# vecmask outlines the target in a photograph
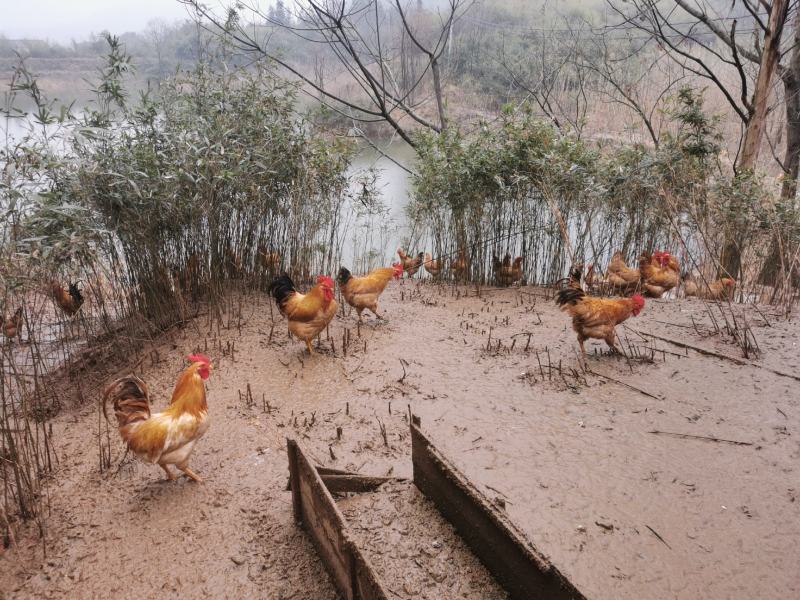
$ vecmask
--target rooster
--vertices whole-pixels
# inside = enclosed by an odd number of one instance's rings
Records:
[[[577,289],[582,289],[581,282],[583,275],[583,265],[576,263],[572,267],[568,276],[557,281],[553,286],[557,289],[562,289],[566,288]]]
[[[517,257],[511,265],[511,254],[506,254],[502,262],[499,261],[496,256],[493,259],[495,278],[498,284],[502,286],[509,286],[522,279],[522,257]]]
[[[334,298],[334,281],[328,276],[319,276],[315,287],[305,294],[299,292],[287,274],[283,274],[272,282],[269,288],[269,292],[274,298],[282,314],[286,316],[289,322],[289,331],[305,342],[310,355],[314,353],[310,342],[328,325],[335,315],[339,305]]]
[[[412,278],[418,272],[424,261],[424,254],[421,252],[413,258],[406,254],[402,248],[398,248],[397,252],[404,271],[408,273],[409,277]]]
[[[56,303],[67,316],[72,317],[80,310],[84,302],[84,298],[76,283],[70,283],[67,290],[56,281],[51,281],[50,286],[50,293]]]
[[[348,304],[356,309],[359,321],[361,321],[361,314],[364,309],[369,309],[377,318],[382,318],[377,312],[378,299],[390,280],[402,278],[403,268],[401,263],[396,263],[393,267],[377,269],[364,276],[359,277],[353,276],[349,270],[344,267],[340,268],[337,279],[343,295]]]
[[[625,294],[635,291],[638,286],[640,279],[640,273],[638,270],[629,268],[624,261],[622,253],[618,251],[613,255],[608,267],[606,279],[607,284],[619,292]]]
[[[680,277],[680,266],[676,258],[665,252],[656,251],[652,256],[645,253],[640,256],[640,273],[642,281],[642,289],[649,297],[659,298],[665,293],[678,285]]]
[[[613,351],[622,353],[615,343],[615,326],[627,320],[631,315],[638,316],[645,304],[644,298],[638,294],[628,299],[610,299],[588,296],[583,290],[566,287],[557,293],[556,303],[572,316],[573,328],[578,335],[578,340],[583,356],[586,356],[584,345],[585,340],[591,338],[604,340]]]
[[[162,412],[151,414],[148,387],[141,379],[132,375],[115,380],[105,389],[103,397],[103,410],[108,420],[106,409],[108,401],[112,401],[121,437],[128,447],[137,457],[151,464],[158,464],[165,472],[169,480],[175,480],[175,475],[168,466],[174,465],[190,478],[200,484],[203,480],[188,467],[188,462],[197,440],[204,435],[209,426],[208,411],[204,381],[209,378],[212,367],[210,359],[203,355],[198,354],[187,357],[191,365],[179,376],[169,406]]]
[[[436,278],[441,274],[442,268],[442,261],[433,259],[430,253],[425,253],[424,258],[424,266],[426,271],[431,274],[432,277]]]
[[[0,326],[4,335],[11,340],[21,334],[23,323],[23,318],[22,316],[23,308],[19,307],[11,318],[5,319],[3,315],[0,315]]]

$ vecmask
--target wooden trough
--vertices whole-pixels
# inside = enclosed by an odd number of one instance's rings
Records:
[[[431,501],[510,596],[516,600],[580,600],[586,597],[538,551],[517,527],[482,494],[434,445],[421,429],[419,417],[411,417],[412,458],[415,486]],[[357,546],[331,494],[335,493],[372,491],[393,478],[368,477],[313,465],[295,440],[288,438],[287,443],[294,514],[297,521],[303,524],[338,589],[346,600],[377,600],[389,598],[388,593],[367,558]]]

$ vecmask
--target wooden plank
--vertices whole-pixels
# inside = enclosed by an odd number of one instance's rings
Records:
[[[357,493],[370,492],[375,490],[383,484],[392,481],[407,481],[407,478],[393,477],[367,476],[347,471],[318,466],[314,467],[330,493]],[[292,450],[290,450],[290,478],[285,489],[291,491]],[[301,519],[295,511],[296,520],[300,521]]]
[[[299,481],[298,462],[298,447],[295,440],[287,438],[287,450],[289,463],[290,477],[290,481]],[[292,491],[293,513],[296,522],[303,522],[302,507],[298,490],[298,485],[293,488],[289,487]]]
[[[370,492],[375,490],[383,484],[389,481],[398,481],[401,479],[386,477],[373,477],[351,474],[333,474],[331,475],[322,475],[321,478],[328,490],[332,493],[357,493]]]
[[[295,440],[287,439],[287,450],[289,459],[290,479],[295,515],[309,533],[315,547],[339,591],[346,600],[389,600],[386,593],[369,562],[352,541],[344,519],[317,469],[304,453]],[[328,475],[328,477],[343,477],[343,475]]]
[[[585,596],[540,553],[535,548],[506,516],[493,507],[486,497],[451,463],[440,453],[420,429],[420,420],[413,416],[411,428],[414,482],[423,494],[433,501],[440,513],[452,524],[474,553],[515,600],[585,600]]]
[[[351,559],[347,546],[344,520],[318,474],[295,441],[290,439],[286,441],[289,450],[293,500],[297,498],[296,502],[299,506],[300,520],[310,535],[316,549],[332,578],[336,587],[346,600],[354,600],[351,582],[352,578],[350,565]],[[293,458],[295,466],[291,467]]]
[[[370,564],[360,550],[354,548],[353,557],[353,587],[356,597],[363,600],[388,600],[387,594]]]

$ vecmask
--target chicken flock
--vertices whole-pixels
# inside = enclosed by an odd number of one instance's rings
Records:
[[[660,298],[683,282],[687,294],[716,300],[729,297],[734,287],[733,280],[725,278],[715,282],[699,284],[691,277],[681,277],[679,261],[668,252],[640,255],[639,270],[627,267],[620,252],[614,253],[604,277],[591,263],[584,272],[583,265],[573,265],[568,277],[557,282],[556,304],[571,317],[582,355],[586,356],[584,344],[587,339],[602,339],[614,352],[623,353],[616,342],[616,326],[645,309],[645,297]],[[132,453],[143,461],[161,466],[170,481],[176,477],[170,466],[175,466],[193,481],[202,482],[202,478],[190,469],[189,461],[195,445],[209,427],[205,383],[212,370],[211,359],[201,354],[188,356],[189,365],[178,378],[169,406],[163,412],[151,413],[148,387],[143,381],[133,375],[116,379],[105,390],[102,401],[103,411],[112,404],[121,438]],[[434,277],[440,276],[447,267],[456,278],[464,278],[469,270],[469,262],[463,250],[448,263],[427,253],[410,254],[398,249],[399,261],[390,267],[376,269],[363,276],[353,275],[346,267],[341,267],[335,281],[327,276],[319,276],[314,287],[303,294],[287,273],[274,277],[268,291],[287,320],[289,332],[304,342],[310,355],[315,353],[311,342],[324,331],[335,315],[339,305],[335,297],[336,283],[345,302],[355,309],[360,323],[364,309],[368,310],[378,318],[382,318],[378,306],[379,298],[391,281],[400,279],[405,272],[411,278],[423,268]],[[521,282],[523,276],[522,257],[513,258],[508,254],[502,259],[493,256],[493,280],[501,287]],[[80,310],[82,296],[74,283],[65,289],[53,282],[51,289],[53,299],[68,316]],[[0,323],[7,336],[16,335],[22,324],[20,310],[11,318]],[[281,259],[264,252],[264,261],[271,269],[278,266]],[[625,296],[621,298],[604,297],[610,294]]]

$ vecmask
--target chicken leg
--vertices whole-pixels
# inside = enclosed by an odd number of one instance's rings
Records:
[[[176,478],[175,474],[169,469],[168,465],[164,464],[159,464],[159,465],[165,472],[167,476],[168,481],[174,481]]]
[[[306,342],[307,348],[310,356],[314,354],[314,353],[310,340],[305,340]]]
[[[198,483],[202,483],[205,481],[201,477],[196,474],[186,465],[177,465],[180,470],[188,477]]]
[[[613,352],[619,355],[627,357],[626,355],[617,345],[615,339],[615,334],[612,332],[611,336],[605,339],[606,342]]]

